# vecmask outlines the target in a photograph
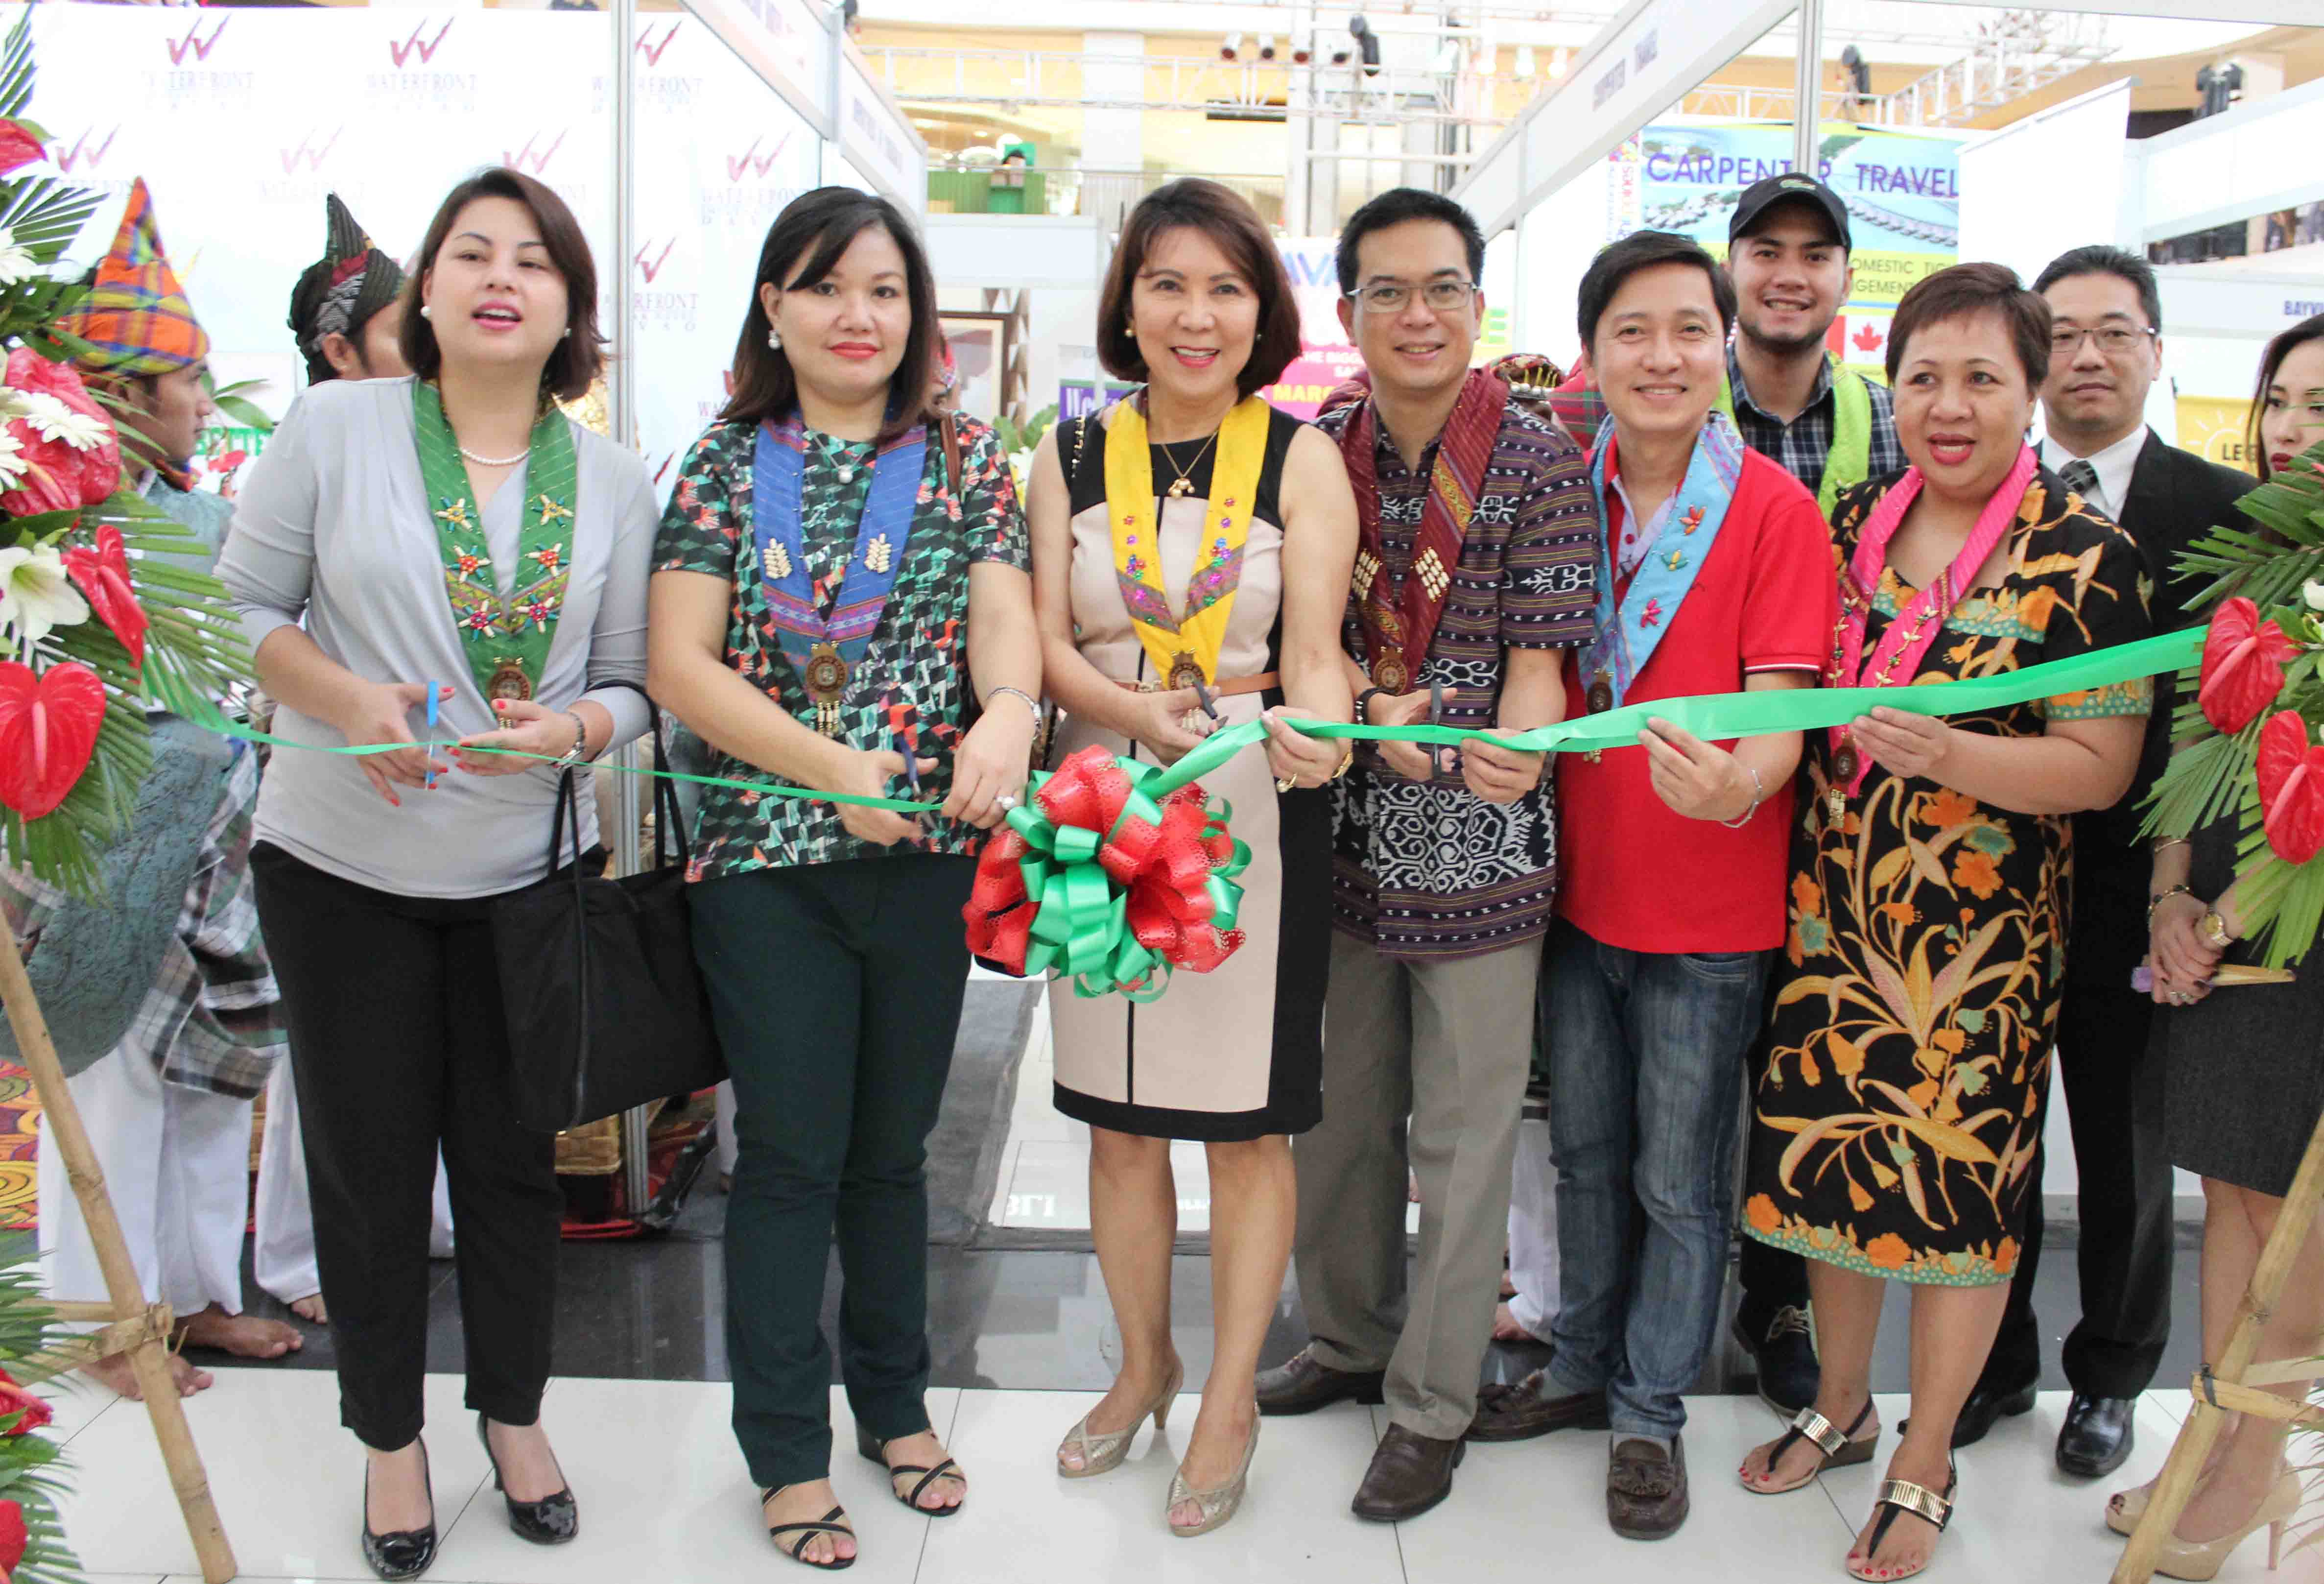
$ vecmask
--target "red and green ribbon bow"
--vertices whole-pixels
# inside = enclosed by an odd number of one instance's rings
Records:
[[[1074,981],[1077,994],[1087,998],[1117,992],[1141,1003],[1159,997],[1175,968],[1208,973],[1231,956],[1244,940],[1236,923],[1243,890],[1235,879],[1251,861],[1249,846],[1228,836],[1229,807],[1195,785],[1159,786],[1165,773],[1155,764],[1121,761],[1094,745],[1072,755],[1054,773],[1033,776],[1030,801],[1013,811],[981,849],[974,888],[964,912],[972,955],[1014,976],[1038,975],[1054,967]]]

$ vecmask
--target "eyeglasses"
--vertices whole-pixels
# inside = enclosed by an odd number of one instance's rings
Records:
[[[1367,312],[1387,315],[1404,311],[1416,289],[1429,310],[1444,314],[1467,309],[1478,289],[1474,283],[1463,280],[1437,280],[1417,288],[1401,283],[1383,282],[1371,283],[1345,295]]]
[[[2053,329],[2051,338],[2052,355],[2070,357],[2078,352],[2086,338],[2095,338],[2098,348],[2105,354],[2116,356],[2127,353],[2141,344],[2144,338],[2154,337],[2158,333],[2150,328],[2116,325],[2103,325],[2087,329],[2061,326]]]

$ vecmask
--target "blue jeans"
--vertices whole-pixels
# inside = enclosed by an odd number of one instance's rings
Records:
[[[1552,1326],[1555,1353],[1547,1373],[1563,1394],[1606,1392],[1613,1432],[1674,1437],[1686,1422],[1682,1394],[1695,1383],[1716,1329],[1726,1263],[1743,1061],[1761,1012],[1766,953],[1655,954],[1610,948],[1561,919],[1547,940],[1542,986],[1561,1254],[1561,1306]]]

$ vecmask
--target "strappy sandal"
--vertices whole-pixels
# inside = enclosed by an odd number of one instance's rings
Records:
[[[1898,1580],[1915,1577],[1927,1570],[1928,1562],[1905,1573],[1877,1574],[1870,1571],[1881,1544],[1899,1514],[1910,1514],[1933,1524],[1941,1536],[1947,1530],[1953,1509],[1953,1496],[1958,1486],[1958,1474],[1949,1456],[1949,1483],[1941,1495],[1914,1482],[1895,1479],[1884,1481],[1874,1506],[1879,1515],[1860,1563],[1851,1559],[1845,1565],[1849,1576],[1870,1584],[1895,1584]]]
[[[905,1437],[891,1438],[891,1442],[882,1442],[859,1425],[857,1443],[860,1455],[882,1467],[890,1476],[891,1492],[900,1503],[925,1516],[934,1518],[948,1517],[959,1512],[965,1502],[965,1477],[955,1460],[948,1456],[933,1468],[916,1465],[890,1465],[884,1457],[884,1446]],[[959,1480],[963,1487],[963,1501],[959,1504],[924,1508],[918,1499],[937,1480],[948,1477]],[[920,1476],[908,1494],[894,1487],[897,1477]]]
[[[1802,1409],[1769,1451],[1765,1467],[1770,1474],[1795,1441],[1811,1441],[1822,1454],[1822,1459],[1798,1480],[1781,1486],[1756,1484],[1746,1478],[1739,1481],[1747,1491],[1766,1496],[1784,1494],[1805,1487],[1826,1470],[1857,1466],[1870,1461],[1877,1449],[1881,1431],[1877,1424],[1870,1434],[1858,1439],[1858,1434],[1874,1410],[1870,1398],[1844,1434],[1812,1407]]]
[[[821,1520],[769,1525],[768,1533],[779,1552],[803,1565],[825,1570],[840,1570],[853,1566],[855,1556],[839,1557],[819,1562],[803,1556],[805,1547],[819,1533],[844,1534],[855,1539],[852,1525],[834,1521],[844,1518],[844,1505],[835,1505]],[[765,1505],[788,1486],[762,1488],[760,1496],[762,1516]],[[799,1538],[787,1545],[781,1536],[796,1533]]]

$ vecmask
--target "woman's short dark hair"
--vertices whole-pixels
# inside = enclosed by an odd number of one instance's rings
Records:
[[[941,329],[936,290],[924,247],[907,217],[887,199],[850,187],[826,186],[803,193],[779,212],[765,237],[733,362],[732,393],[719,417],[724,421],[754,422],[787,417],[798,404],[798,381],[787,354],[767,344],[771,327],[760,290],[770,283],[783,292],[806,289],[826,278],[862,231],[875,225],[884,228],[902,256],[912,322],[902,357],[890,378],[889,412],[879,438],[884,440],[926,421],[939,357]]]
[[[1677,233],[1641,229],[1601,249],[1588,267],[1578,292],[1578,324],[1585,354],[1593,347],[1596,329],[1611,301],[1629,277],[1646,269],[1672,263],[1701,268],[1708,280],[1723,331],[1731,328],[1737,310],[1737,296],[1730,278],[1706,250],[1692,239]]]
[[[459,215],[475,200],[498,198],[518,202],[530,212],[550,261],[564,281],[567,295],[567,334],[553,348],[542,373],[542,389],[561,402],[585,395],[603,370],[604,342],[597,325],[597,274],[584,232],[567,204],[546,183],[504,166],[484,170],[456,186],[446,197],[428,228],[420,252],[419,280],[431,273]],[[405,362],[421,380],[434,379],[441,366],[441,349],[429,319],[417,311],[406,313],[398,339]]]
[[[2309,342],[2324,338],[2324,313],[2319,313],[2278,334],[2268,343],[2263,356],[2247,425],[2246,440],[2256,461],[2257,475],[2263,481],[2272,477],[2264,446],[2261,443],[2260,431],[2269,388],[2275,381],[2290,352]]]
[[[1130,326],[1132,287],[1157,238],[1167,231],[1189,227],[1210,237],[1259,297],[1259,319],[1251,354],[1238,376],[1238,392],[1246,397],[1277,380],[1303,350],[1299,310],[1278,250],[1250,203],[1223,185],[1200,178],[1184,178],[1166,184],[1147,196],[1130,211],[1107,271],[1098,310],[1097,347],[1101,366],[1119,378],[1145,381],[1150,375]]]
[[[1910,340],[1915,332],[1934,324],[1989,312],[2000,317],[2031,390],[2039,390],[2045,381],[2051,363],[2052,313],[2044,298],[2024,288],[2014,270],[1997,263],[1978,262],[1954,265],[1928,275],[1907,291],[1893,314],[1886,356],[1886,372],[1892,385],[1897,378]]]

